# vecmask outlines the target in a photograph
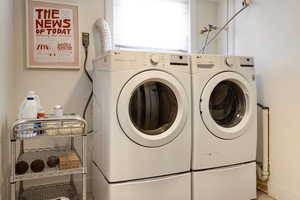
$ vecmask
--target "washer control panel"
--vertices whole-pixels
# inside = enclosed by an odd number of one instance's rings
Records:
[[[156,65],[159,64],[160,60],[160,59],[159,55],[155,54],[151,55],[150,61],[152,65]]]
[[[189,64],[189,57],[186,55],[171,55],[170,58],[170,65],[188,66]]]
[[[233,67],[235,63],[235,58],[233,57],[226,57],[225,60],[225,64],[229,67]]]
[[[218,61],[215,57],[209,56],[199,56],[201,55],[194,57],[194,65],[197,66],[198,69],[211,69],[215,67],[217,64],[218,66],[219,59]]]
[[[255,66],[254,62],[254,58],[252,57],[241,57],[240,60],[240,66],[243,67],[254,67]]]

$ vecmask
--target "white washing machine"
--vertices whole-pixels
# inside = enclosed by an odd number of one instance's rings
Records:
[[[191,140],[191,83],[189,59],[189,55],[135,51],[110,51],[103,57],[94,60],[94,112],[93,161],[108,183],[119,183],[123,181],[135,180],[187,172],[190,170]]]
[[[192,55],[191,61],[192,77],[192,90],[193,120],[192,124],[193,140],[192,163],[193,192],[194,199],[219,200],[221,196],[223,200],[248,200],[256,197],[256,171],[255,167],[257,135],[257,103],[254,61],[252,57],[230,57],[210,55]]]

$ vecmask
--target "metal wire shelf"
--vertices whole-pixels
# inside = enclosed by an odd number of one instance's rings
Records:
[[[59,169],[58,166],[57,166],[53,168],[48,167],[46,163],[49,156],[57,156],[73,152],[80,158],[79,154],[74,150],[62,148],[47,148],[43,149],[32,149],[28,151],[21,154],[17,160],[18,161],[25,161],[29,164],[36,159],[40,159],[43,160],[46,165],[43,171],[38,173],[32,172],[29,168],[28,170],[25,174],[19,175],[15,175],[11,181],[13,182],[29,180],[59,176],[63,176],[67,175],[85,173],[85,169],[83,167],[81,161],[81,165],[79,168],[67,169]]]
[[[46,137],[73,137],[80,136],[88,134],[86,130],[87,125],[86,121],[79,116],[75,115],[66,115],[62,117],[58,118],[48,114],[45,118],[41,119],[24,119],[16,121],[13,125],[12,131],[13,129],[12,139],[16,140],[37,139],[35,138]],[[34,133],[34,136],[29,136],[30,133]]]
[[[80,199],[75,186],[73,184],[69,183],[63,183],[59,184],[55,184],[39,186],[35,186],[24,190],[25,191],[20,192],[19,197],[20,200],[48,200],[57,198],[62,197],[66,197],[70,199],[71,200],[78,200]]]

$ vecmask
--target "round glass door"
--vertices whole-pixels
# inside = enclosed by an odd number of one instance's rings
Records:
[[[171,127],[175,120],[178,112],[178,106],[177,99],[173,91],[166,85],[160,82],[150,81],[143,84],[136,88],[130,100],[129,107],[129,111],[131,120],[134,125],[138,130],[147,135],[159,135],[163,133]]]
[[[249,121],[252,117],[252,110],[256,103],[255,98],[255,93],[251,94],[252,90],[252,87],[246,79],[240,75],[236,73],[232,72],[224,72],[212,78],[207,84],[203,91],[202,96],[202,101],[200,104],[200,109],[202,113],[202,119],[204,123],[210,132],[214,135],[222,139],[234,139],[242,135],[247,127],[248,127]]]
[[[210,97],[209,104],[209,110],[212,117],[217,124],[225,128],[231,128],[239,124],[242,120],[246,112],[246,98],[242,89],[239,85],[234,82],[226,80],[228,81],[223,81],[218,84],[213,91]]]
[[[148,147],[157,147],[165,145],[169,143],[173,140],[180,134],[186,123],[188,104],[186,95],[183,87],[174,77],[167,73],[159,71],[146,71],[132,77],[125,85],[120,94],[117,107],[117,113],[119,122],[121,127],[124,132],[131,140],[140,145]]]

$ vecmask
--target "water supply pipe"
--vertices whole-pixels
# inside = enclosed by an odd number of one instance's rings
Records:
[[[270,111],[269,107],[266,107],[260,104],[258,104],[258,107],[262,109],[263,115],[263,119],[262,117],[263,123],[263,160],[261,166],[259,165],[257,165],[257,173],[258,179],[264,182],[269,180],[270,172],[270,164],[269,160],[270,154],[270,145],[269,140],[270,140],[269,121],[269,115]]]
[[[238,11],[220,28],[219,29],[207,43],[206,41],[206,45],[202,48],[202,51],[205,51],[205,48],[211,44],[219,35],[222,31],[224,31],[235,18],[246,9],[250,6],[251,2],[251,0],[243,0],[242,3],[243,7]]]

